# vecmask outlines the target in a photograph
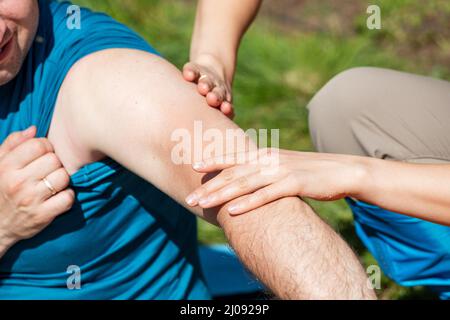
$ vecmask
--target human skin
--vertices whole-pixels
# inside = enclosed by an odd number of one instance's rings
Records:
[[[34,138],[36,127],[32,126],[26,130],[12,133],[0,146],[0,257],[1,259],[8,249],[18,241],[32,237],[44,229],[58,216],[68,211],[73,204],[75,195],[72,189],[68,188],[70,180],[68,174],[57,157],[50,142],[45,138]],[[47,179],[52,185],[55,190],[55,196],[43,181],[43,177]]]
[[[222,131],[238,127],[215,110],[208,109],[203,98],[197,95],[193,85],[188,85],[183,81],[179,71],[162,59],[146,53],[129,50],[109,50],[94,54],[78,62],[68,75],[60,91],[48,138],[64,168],[73,173],[84,165],[108,156],[149,181],[185,206],[184,199],[190,191],[201,185],[204,175],[195,173],[188,164],[176,165],[170,161],[170,152],[173,146],[170,135],[176,128],[185,127],[191,132],[194,119],[202,120],[206,128],[216,128]],[[207,210],[189,208],[193,213],[222,226],[231,244],[246,265],[279,297],[296,299],[354,299],[375,298],[373,291],[367,287],[365,274],[356,257],[340,237],[315,215],[311,208],[296,197],[281,199],[241,217],[229,217],[225,206]],[[4,68],[2,78],[5,83],[13,78],[15,70]],[[17,50],[17,62],[23,61],[22,51]],[[111,63],[117,66],[113,71],[110,67]],[[29,0],[20,0],[19,6]],[[32,25],[31,21],[25,20],[26,24]],[[9,243],[2,250],[7,251]],[[1,4],[12,3],[8,0]]]
[[[217,0],[213,1],[205,0],[199,0],[193,34],[191,43],[190,60],[183,68],[183,75],[186,80],[197,84],[198,92],[206,97],[207,103],[211,106],[219,109],[230,118],[234,116],[232,104],[232,86],[239,45],[245,32],[255,17],[262,2],[261,0]]]
[[[0,60],[0,85],[3,85],[13,79],[17,74],[30,48],[37,29],[38,19],[38,6],[36,0],[4,0],[0,2],[0,49],[8,52],[7,56]],[[7,53],[3,52],[3,55]]]
[[[72,173],[85,164],[108,156],[151,183],[198,216],[223,228],[229,241],[245,265],[280,298],[289,299],[366,299],[375,298],[373,290],[368,288],[366,275],[357,258],[343,240],[313,212],[311,208],[297,197],[288,197],[278,200],[238,217],[231,217],[226,209],[231,203],[205,210],[188,206],[183,199],[204,182],[206,176],[193,171],[189,163],[176,165],[171,159],[171,153],[176,144],[171,138],[172,132],[184,127],[193,137],[194,121],[201,121],[205,131],[214,128],[223,134],[221,139],[226,139],[225,130],[230,129],[238,130],[237,126],[220,112],[207,106],[204,98],[197,93],[195,85],[186,82],[179,71],[168,62],[154,55],[139,51],[123,49],[113,49],[95,53],[79,61],[71,70],[63,83],[48,137],[67,170]],[[236,151],[245,151],[249,146],[242,149],[236,147]]]
[[[262,164],[262,161],[251,161],[239,162],[239,157],[248,159],[259,158],[256,152],[232,156],[228,155],[227,163],[223,157],[207,159],[194,165],[194,169],[203,173],[213,173],[217,171],[221,173],[193,192],[197,201],[191,204],[206,208],[216,206],[246,196],[245,200],[236,202],[229,210],[231,214],[242,214],[279,198],[289,196],[297,196],[310,198],[321,201],[327,201],[350,197],[377,205],[388,210],[450,226],[450,193],[445,183],[450,177],[450,166],[446,164],[419,164],[384,160],[359,156],[291,151],[274,149],[273,157],[278,157],[275,165]],[[233,179],[227,179],[229,170],[235,173]]]
[[[239,171],[241,175],[235,177],[235,181],[225,181],[219,176],[208,184],[214,188],[203,187],[192,194],[202,199],[202,207],[207,208],[249,193],[254,193],[236,207],[234,214],[239,214],[284,196],[302,196],[322,200],[334,200],[347,196],[371,203],[392,211],[443,224],[450,225],[450,192],[445,182],[450,178],[450,166],[446,164],[416,164],[342,155],[317,154],[282,150],[284,161],[278,174],[270,176],[255,174],[262,166],[230,166],[212,165],[199,171],[206,173],[233,167],[234,171]],[[229,87],[221,84],[232,82],[235,69],[236,56],[241,38],[254,18],[262,1],[258,0],[250,0],[243,3],[238,0],[219,0],[215,1],[199,0],[194,30],[192,38],[190,63],[184,66],[184,79],[198,84],[198,91],[205,96],[209,105],[217,106],[218,101],[223,101],[223,92],[231,93]],[[209,76],[199,82],[199,74],[205,74]],[[213,201],[206,201],[210,196]],[[220,70],[214,72],[208,70]]]
[[[53,147],[47,138],[35,138],[36,127],[31,127],[23,131],[11,133],[0,146],[0,258],[2,258],[8,249],[18,241],[29,238],[41,231],[53,221],[57,216],[66,212],[73,205],[75,194],[69,187],[69,176],[54,152]],[[0,6],[0,85],[6,84],[16,76],[25,58],[37,29],[38,17],[38,9],[36,0],[2,0]],[[53,195],[42,179],[47,178],[57,193]]]

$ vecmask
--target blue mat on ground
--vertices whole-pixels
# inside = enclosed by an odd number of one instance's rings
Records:
[[[245,268],[239,260],[233,250],[227,245],[217,245],[205,246],[203,245],[199,247],[200,261],[207,285],[209,287],[211,295],[215,297],[239,295],[245,295],[259,292],[264,290],[264,288]]]

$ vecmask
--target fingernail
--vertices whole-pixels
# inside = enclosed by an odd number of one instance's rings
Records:
[[[185,201],[190,205],[192,206],[196,204],[198,198],[197,197],[195,194],[192,194],[187,197],[186,197]]]
[[[228,211],[231,213],[236,213],[240,208],[241,207],[237,204],[232,204],[234,205],[230,205],[228,208]]]
[[[196,170],[200,170],[200,169],[204,168],[204,163],[202,162],[198,162],[193,164],[193,168]]]

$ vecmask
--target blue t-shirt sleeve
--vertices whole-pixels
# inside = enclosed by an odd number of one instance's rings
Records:
[[[41,107],[38,113],[35,107],[32,117],[32,123],[38,126],[38,136],[46,136],[49,126],[60,87],[71,67],[78,61],[89,54],[106,49],[117,48],[126,48],[146,51],[154,54],[158,54],[148,43],[133,31],[105,14],[93,12],[81,7],[80,16],[80,29],[69,27],[67,22],[69,18],[68,9],[72,4],[68,2],[59,2],[44,0],[39,0],[40,18],[38,31],[31,53],[41,57],[42,62],[38,67],[34,81],[39,89],[39,94],[35,96],[38,101],[32,105]]]

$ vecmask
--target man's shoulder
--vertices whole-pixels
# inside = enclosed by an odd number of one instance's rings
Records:
[[[156,52],[144,39],[128,27],[109,16],[103,13],[91,11],[90,9],[81,7],[66,1],[62,2],[50,0],[40,0],[40,15],[39,26],[36,38],[37,42],[43,43],[47,53],[47,57],[50,62],[56,64],[60,67],[70,66],[83,57],[89,54],[100,50],[112,48],[132,48],[152,52]]]
[[[68,85],[64,88],[80,95],[84,92],[84,96],[89,96],[90,101],[95,101],[99,99],[104,102],[113,102],[117,98],[124,95],[129,96],[132,92],[145,89],[147,92],[153,90],[161,85],[160,79],[167,77],[174,74],[181,76],[181,72],[171,64],[159,56],[145,51],[127,48],[113,48],[94,52],[84,57],[75,63],[68,73],[65,81]]]
[[[49,129],[49,139],[55,146],[55,150],[66,168],[72,172],[84,165],[102,158],[103,154],[98,151],[90,133],[94,131],[93,127],[110,127],[103,125],[111,119],[110,115],[120,109],[124,109],[132,113],[133,100],[139,97],[138,91],[156,90],[151,86],[157,86],[157,80],[149,82],[156,77],[145,76],[155,71],[162,75],[169,64],[159,57],[144,51],[117,48],[95,52],[82,58],[74,64],[67,74],[61,86],[55,106],[55,112]]]
[[[51,114],[54,108],[63,83],[76,64],[88,56],[101,51],[117,48],[127,48],[150,52],[155,52],[153,48],[144,41],[141,37],[125,26],[104,14],[91,12],[87,9],[81,9],[81,26],[70,27],[69,10],[72,5],[70,2],[59,2],[47,0],[39,0],[40,15],[39,26],[34,43],[29,54],[29,62],[22,68],[32,68],[22,71],[27,77],[22,79],[24,83],[33,82],[32,106],[33,114],[33,122],[37,124],[40,129],[39,134],[46,134]]]

